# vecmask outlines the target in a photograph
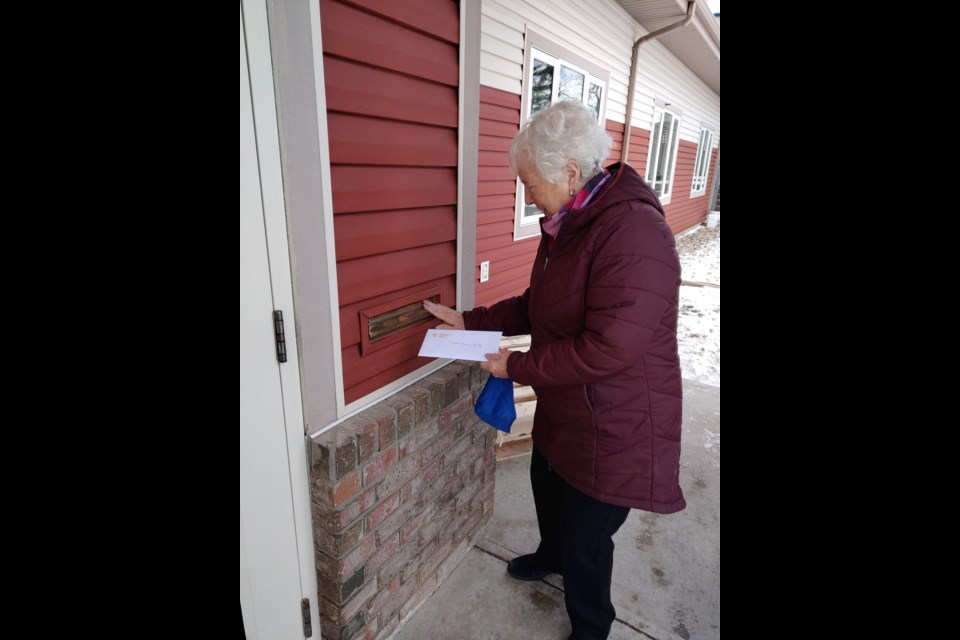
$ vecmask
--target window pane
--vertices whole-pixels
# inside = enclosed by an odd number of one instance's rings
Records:
[[[560,85],[558,95],[558,101],[567,98],[572,98],[582,102],[583,100],[583,93],[585,78],[583,74],[568,68],[561,65],[560,76]]]
[[[589,83],[589,88],[588,101],[587,105],[593,112],[596,118],[599,120],[600,110],[602,91],[602,87],[593,83]]]
[[[694,174],[694,188],[698,183],[698,178],[702,175],[705,155],[704,151],[705,147],[703,137],[702,135],[698,149],[695,165]]]
[[[542,211],[537,208],[536,205],[525,205],[523,212],[523,218],[522,222],[525,223],[531,222],[542,216]]]
[[[667,164],[669,161],[669,151],[673,116],[669,113],[664,113],[661,134],[659,140],[658,154],[658,159],[656,167],[655,180],[656,184],[662,184],[667,174]]]
[[[554,70],[553,66],[541,60],[534,59],[533,73],[531,111],[532,115],[550,106],[553,82]]]
[[[679,121],[671,117],[670,132],[669,137],[666,135],[662,136],[665,141],[669,138],[669,144],[666,151],[666,164],[664,172],[665,180],[663,194],[668,195],[671,191],[671,185],[673,177],[673,167],[676,154],[676,147],[679,130]]]
[[[662,128],[663,113],[658,111],[655,115],[655,120],[651,137],[651,155],[650,162],[647,168],[647,181],[650,186],[654,188],[654,174],[659,156],[659,144]]]
[[[706,182],[710,159],[710,152],[713,133],[706,128],[702,128],[700,134],[696,158],[692,183],[692,192],[697,192],[705,190],[706,186]]]
[[[696,178],[700,176],[703,158],[704,140],[706,134],[705,130],[701,130],[701,131],[698,143],[698,147],[694,171],[694,184],[697,184]]]

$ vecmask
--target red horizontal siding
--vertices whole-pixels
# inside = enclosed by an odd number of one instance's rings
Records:
[[[456,274],[456,245],[450,242],[350,260],[338,263],[338,284],[341,306],[429,281],[441,275]]]
[[[423,334],[417,334],[374,353],[374,357],[361,355],[359,345],[354,345],[342,351],[343,362],[344,384],[345,389],[355,388],[362,383],[380,374],[395,368],[415,359],[420,361],[406,371],[406,373],[426,364],[433,360],[427,358],[419,359],[417,354],[423,341]],[[371,391],[397,378],[392,378],[374,386]],[[357,398],[365,394],[355,392]]]
[[[605,129],[607,133],[613,141],[613,146],[606,162],[605,167],[620,161],[621,155],[624,126],[623,123],[607,120],[605,124]]]
[[[353,386],[345,387],[345,396],[350,401],[356,400],[383,387],[428,364],[435,359],[431,358],[423,358],[417,356],[420,340],[417,344],[407,343],[398,343],[407,346],[406,350],[399,351],[400,357],[400,364],[379,373]],[[342,355],[345,370],[353,367],[354,358],[350,355]],[[359,347],[351,347],[355,352],[359,358]],[[343,354],[347,354],[346,350]]]
[[[431,361],[416,356],[423,335],[391,336],[398,341],[361,352],[360,311],[390,305],[442,286],[445,305],[455,304],[457,219],[459,7],[455,0],[320,0],[331,171],[345,402],[350,403]]]
[[[496,151],[505,152],[509,151],[510,145],[513,139],[502,137],[489,135],[485,135],[483,123],[488,121],[481,121],[481,125],[479,139],[479,147],[480,151]]]
[[[514,192],[511,193],[478,197],[478,203],[477,207],[479,211],[490,209],[496,209],[506,207],[515,207],[516,196]]]
[[[523,281],[521,291],[527,286],[531,276],[532,258],[524,255],[522,262],[519,256],[515,258],[516,264],[512,264],[508,261],[502,261],[500,270],[500,274],[505,282],[515,280]]]
[[[516,108],[512,107],[507,107],[496,104],[485,103],[481,101],[479,113],[481,119],[503,122],[513,125],[517,124],[518,109],[519,105]]]
[[[336,258],[340,261],[416,247],[423,245],[456,240],[457,227],[456,208],[452,206],[376,212],[338,216],[335,221]]]
[[[521,104],[521,96],[487,86],[480,85],[480,95],[481,109],[484,104],[506,107],[512,110],[515,109],[517,113],[516,122],[519,128],[519,111]]]
[[[694,166],[698,144],[680,139],[679,145],[670,204],[665,206],[666,220],[675,234],[686,230],[702,222],[709,212],[710,190],[712,181],[708,180],[707,190],[701,195],[691,198],[690,193]],[[712,176],[714,154],[711,154],[711,164],[708,176]]]
[[[492,287],[487,287],[488,290],[496,289],[505,283],[517,280],[521,280],[524,288],[529,281],[531,274],[531,266],[528,259],[524,261],[511,264],[506,261],[500,262],[497,270],[498,280],[502,283]]]
[[[510,246],[505,245],[489,251],[484,259],[489,259],[493,264],[494,260],[498,265],[502,265],[502,269],[498,266],[498,270],[502,271],[526,264],[531,265],[540,241],[540,236],[537,236],[516,241]],[[523,250],[517,251],[518,246]]]
[[[366,164],[420,166],[440,166],[455,167],[457,163],[457,131],[450,128],[387,120],[332,112],[328,117],[328,126],[330,145],[330,160],[332,164]]]
[[[483,134],[489,136],[496,136],[506,139],[511,142],[513,138],[518,132],[518,126],[515,124],[493,120],[484,120]]]
[[[454,0],[351,0],[351,3],[379,15],[416,30],[445,40],[453,44],[459,44],[459,4]]]
[[[360,314],[362,310],[374,308],[381,304],[405,297],[419,292],[440,287],[452,293],[455,289],[456,277],[451,275],[425,282],[353,303],[341,306],[340,311],[341,333],[341,348],[345,348],[351,345],[357,345],[361,342],[360,331]],[[455,297],[448,302],[451,307],[455,304]]]
[[[505,165],[501,166],[484,166],[479,168],[478,173],[478,182],[497,181],[508,181],[511,187],[503,191],[503,193],[514,190],[515,180],[516,176],[508,166]]]
[[[323,49],[326,53],[342,56],[378,67],[452,86],[458,86],[458,47],[454,44],[436,39],[432,36],[415,32],[404,26],[333,0],[321,0]]]
[[[508,153],[495,151],[480,151],[478,157],[478,166],[509,167]]]
[[[524,269],[517,270],[518,273],[525,271],[525,275],[520,275],[513,278],[506,278],[503,273],[491,286],[478,286],[476,293],[476,306],[490,306],[502,300],[522,294],[529,285],[530,279],[530,268],[529,266]]]
[[[512,269],[500,269],[496,271],[491,270],[491,278],[489,282],[478,285],[475,296],[475,306],[490,306],[502,300],[522,294],[529,285],[533,258],[532,254],[528,263]]]
[[[477,238],[477,255],[485,254],[480,262],[490,259],[491,252],[503,248],[505,243],[508,239],[513,241],[513,226],[511,225],[509,233],[499,234]],[[501,264],[505,258],[522,257],[513,255],[514,254],[501,254],[500,260],[497,260],[497,271],[502,271]],[[492,259],[489,263],[493,264]]]
[[[457,196],[457,169],[361,166],[351,165],[333,165],[331,169],[334,214],[363,211],[375,211],[455,204]]]
[[[488,259],[502,266],[503,271],[519,266],[526,265],[531,267],[540,239],[539,235],[535,237],[526,239],[515,242],[516,245],[522,246],[523,250],[518,252],[513,246],[509,247],[505,245],[499,248],[490,251],[484,259]]]
[[[641,176],[645,176],[649,147],[650,131],[632,126],[629,147],[628,162]]]
[[[503,254],[502,249],[491,253],[485,257],[491,262],[490,277],[487,283],[479,283],[476,288],[475,299],[475,306],[488,306],[497,302],[502,299],[518,295],[524,291],[529,284],[530,275],[538,244],[540,238],[531,238],[515,243],[523,249],[523,253],[518,253],[513,248],[513,255],[498,257],[497,253]]]
[[[506,247],[505,242],[508,240],[513,243],[512,234],[512,227],[511,230],[511,235],[479,238],[477,240],[477,254],[479,255],[488,253]]]
[[[477,225],[477,238],[484,238],[498,236],[506,236],[512,233],[514,225],[512,220],[506,219],[494,222],[487,224]]]
[[[478,211],[478,228],[502,222],[508,222],[511,226],[511,234],[514,221],[514,208],[501,208],[488,210]]]
[[[377,69],[331,56],[325,56],[324,65],[327,105],[328,111],[337,111],[453,127],[458,126],[458,93],[456,88],[416,79],[386,70]]]
[[[477,264],[483,261],[490,261],[490,278],[488,282],[476,284],[475,305],[487,306],[507,297],[522,293],[529,281],[529,275],[539,238],[515,241],[513,235],[516,204],[516,179],[509,167],[507,153],[513,138],[520,129],[520,96],[481,85],[479,130],[480,168],[478,174]]]
[[[625,129],[625,124],[620,122],[607,119],[605,122],[605,131],[612,136],[619,134],[622,140],[622,135]]]
[[[486,181],[482,182],[478,181],[478,196],[484,196],[504,194],[512,191],[515,192],[516,184],[514,180],[504,181]]]

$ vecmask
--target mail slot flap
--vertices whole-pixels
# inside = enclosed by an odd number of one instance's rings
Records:
[[[432,323],[436,324],[440,322],[422,307],[422,300],[428,300],[451,307],[452,293],[448,285],[441,285],[403,296],[379,305],[360,311],[361,354],[366,355],[402,340],[416,333],[426,330]]]

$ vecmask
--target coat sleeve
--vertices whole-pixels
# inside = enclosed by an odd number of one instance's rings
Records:
[[[464,312],[465,328],[469,330],[502,331],[504,335],[508,336],[529,334],[531,330],[529,321],[528,306],[530,291],[529,287],[522,295],[503,300],[490,307],[478,307],[470,311]]]
[[[665,317],[669,308],[675,311],[680,281],[679,263],[672,241],[672,233],[665,223],[643,223],[644,215],[625,216],[625,224],[610,225],[598,234],[585,292],[585,308],[582,329],[577,335],[539,345],[525,353],[515,352],[508,359],[508,373],[515,382],[537,386],[552,386],[590,383],[616,374],[638,363],[649,346],[653,335],[663,324],[667,330],[676,331],[676,321]]]

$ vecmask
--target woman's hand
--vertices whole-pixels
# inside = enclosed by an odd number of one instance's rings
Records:
[[[465,330],[465,325],[462,313],[448,307],[434,303],[428,300],[424,300],[423,305],[424,309],[445,323],[437,326],[441,329],[452,329]]]
[[[511,353],[508,349],[500,348],[498,354],[486,354],[487,361],[480,364],[481,369],[489,371],[494,377],[501,378],[510,378],[507,369],[507,362]]]

